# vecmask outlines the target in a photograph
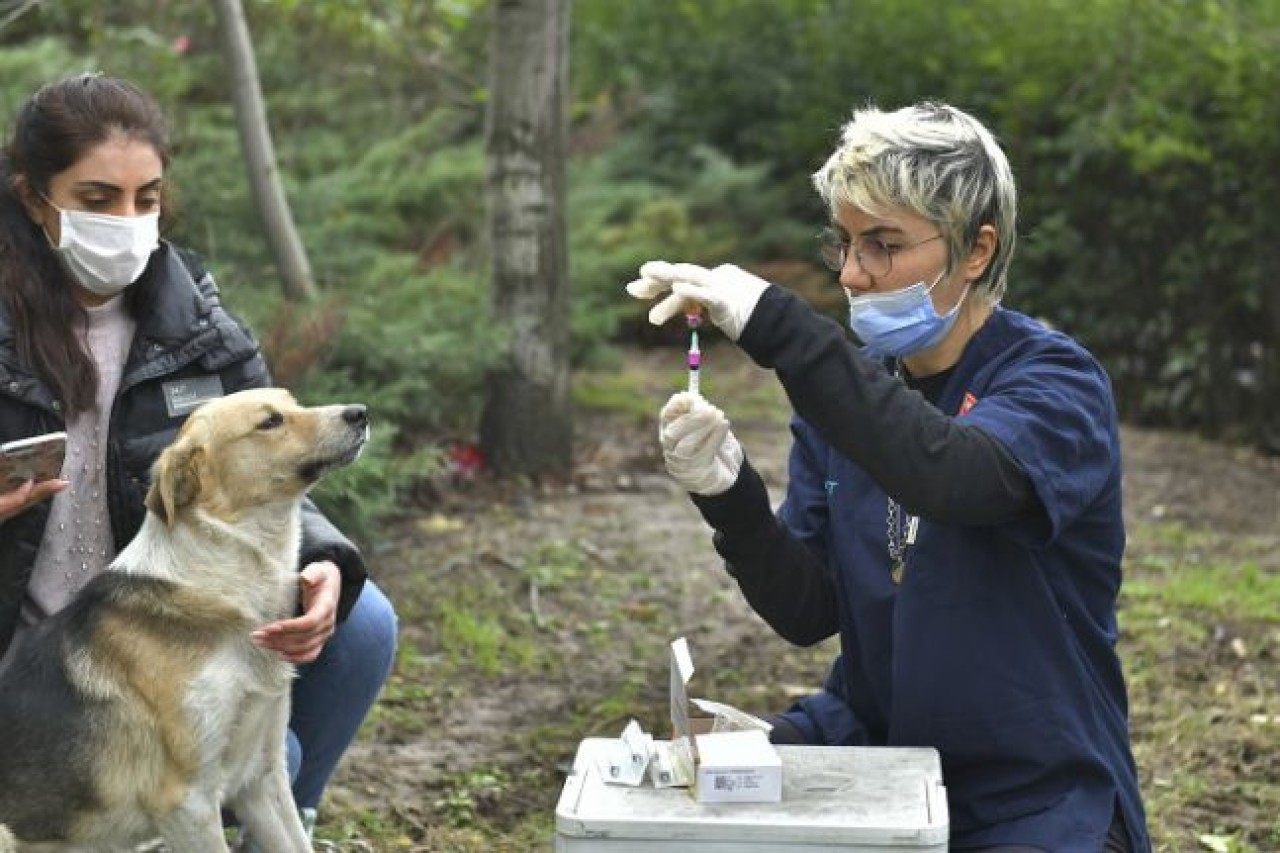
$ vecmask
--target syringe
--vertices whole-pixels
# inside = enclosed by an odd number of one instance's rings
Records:
[[[701,321],[701,307],[695,304],[687,304],[685,314],[687,324],[690,331],[690,345],[687,356],[688,376],[688,392],[694,394],[700,394],[700,377],[701,353],[699,348],[698,331]]]

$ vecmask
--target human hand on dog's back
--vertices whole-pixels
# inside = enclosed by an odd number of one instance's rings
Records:
[[[6,521],[20,514],[33,505],[43,501],[62,491],[69,485],[68,481],[59,479],[51,479],[40,481],[27,481],[16,489],[0,495],[0,522]]]

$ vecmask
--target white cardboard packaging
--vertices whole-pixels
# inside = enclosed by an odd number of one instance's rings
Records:
[[[699,803],[681,789],[607,784],[600,776],[598,757],[617,746],[611,738],[583,739],[556,806],[555,853],[946,853],[949,833],[949,817],[938,752],[932,748],[776,746],[784,770],[781,803]]]
[[[780,802],[782,795],[782,763],[777,751],[769,741],[766,732],[758,730],[723,732],[695,736],[698,759],[694,788],[697,800],[705,803],[738,802]]]
[[[740,731],[718,731],[713,728],[714,719],[692,713],[687,687],[694,670],[686,639],[682,637],[670,643],[670,706],[673,731],[669,760],[664,753],[657,764],[664,767],[669,763],[673,770],[670,785],[691,787],[696,799],[701,802],[729,803],[778,802],[782,795],[782,763],[766,732],[760,729]]]

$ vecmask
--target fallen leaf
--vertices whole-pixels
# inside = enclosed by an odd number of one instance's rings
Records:
[[[1214,853],[1231,853],[1231,848],[1232,836],[1227,836],[1206,834],[1202,834],[1197,838],[1203,846]]]
[[[423,532],[436,535],[458,531],[464,528],[465,524],[460,520],[437,513],[418,521],[417,526]]]

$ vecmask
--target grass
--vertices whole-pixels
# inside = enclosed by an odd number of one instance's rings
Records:
[[[1226,850],[1230,853],[1257,853],[1280,849],[1280,694],[1276,679],[1280,661],[1280,574],[1275,567],[1274,545],[1264,537],[1243,537],[1177,524],[1143,525],[1132,531],[1128,572],[1121,600],[1122,650],[1130,685],[1136,758],[1143,773],[1144,798],[1158,851]]]

